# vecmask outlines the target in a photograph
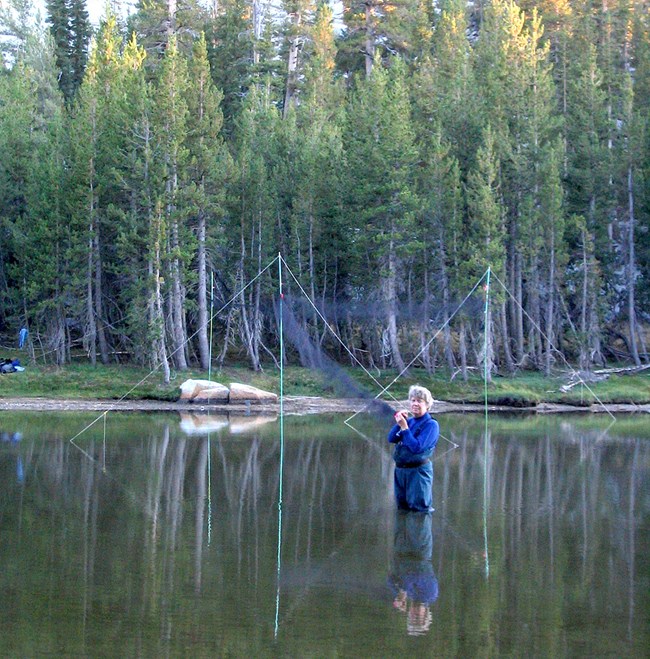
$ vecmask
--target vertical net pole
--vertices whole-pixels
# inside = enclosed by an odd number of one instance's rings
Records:
[[[207,461],[208,483],[208,496],[207,505],[208,509],[207,532],[207,541],[209,547],[211,540],[212,521],[211,518],[212,514],[211,505],[211,440],[210,433],[208,433],[207,440]],[[210,297],[210,320],[209,343],[209,353],[208,380],[211,381],[212,360],[213,338],[214,292],[214,271],[211,272]]]
[[[489,575],[488,536],[487,514],[488,502],[488,458],[489,446],[488,423],[488,371],[489,367],[488,350],[491,350],[491,342],[489,320],[490,278],[491,270],[492,269],[488,268],[485,290],[485,298],[484,321],[485,328],[484,362],[484,452],[483,478],[484,480],[483,487],[483,529],[484,543],[485,575],[487,579]]]
[[[210,321],[209,344],[209,357],[208,376],[208,380],[211,381],[212,353],[213,327],[213,319],[214,297],[214,273],[212,270],[211,274],[210,305]]]
[[[279,403],[280,447],[280,460],[279,475],[278,498],[278,527],[277,550],[277,579],[276,602],[274,637],[277,638],[279,627],[280,589],[281,565],[282,527],[283,478],[284,454],[284,422],[283,407],[284,353],[283,330],[283,294],[282,271],[282,256],[278,254],[279,298],[279,331],[280,353],[280,386]]]

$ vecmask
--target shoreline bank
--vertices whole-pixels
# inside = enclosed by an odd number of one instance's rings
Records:
[[[13,398],[0,398],[0,411],[89,411],[104,412],[108,411],[183,412],[229,414],[227,413],[252,415],[275,414],[279,412],[279,403],[267,404],[198,404],[181,401],[84,399],[60,399],[40,397],[15,397]],[[593,404],[581,406],[549,403],[541,403],[535,406],[522,407],[498,405],[488,405],[488,412],[537,414],[566,413],[650,413],[650,404]],[[335,399],[307,396],[286,396],[283,402],[283,410],[285,415],[329,413],[358,413],[363,411],[373,402],[365,399]],[[431,414],[460,413],[481,413],[485,411],[484,405],[447,402],[435,400],[431,410]],[[407,407],[407,401],[382,401],[395,409]]]

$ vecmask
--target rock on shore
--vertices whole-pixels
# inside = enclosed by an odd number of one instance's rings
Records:
[[[277,403],[279,397],[274,393],[262,390],[252,386],[238,383],[230,383],[228,387],[222,384],[206,380],[188,379],[180,385],[181,392],[180,400],[185,402],[198,403],[221,403],[246,404]]]

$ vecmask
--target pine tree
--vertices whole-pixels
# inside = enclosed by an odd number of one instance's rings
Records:
[[[589,368],[593,359],[596,363],[604,361],[600,347],[602,335],[599,300],[601,293],[603,268],[597,260],[606,256],[608,241],[606,231],[608,206],[605,198],[608,186],[607,159],[607,142],[608,138],[606,96],[602,86],[602,76],[596,62],[596,48],[592,45],[584,48],[581,59],[575,58],[575,69],[570,76],[567,97],[567,118],[566,139],[567,167],[566,182],[567,206],[569,214],[583,219],[578,224],[579,230],[572,233],[576,241],[571,247],[581,277],[574,289],[581,292],[575,301],[579,339],[579,359],[581,368]]]
[[[82,82],[88,58],[88,48],[92,31],[88,13],[86,7],[86,0],[69,0],[70,30],[69,59],[71,71],[71,80],[72,94],[75,94]]]
[[[233,268],[235,275],[231,289],[240,290],[255,278],[255,283],[247,288],[239,300],[239,332],[253,370],[262,370],[261,350],[263,350],[262,331],[265,319],[262,305],[263,289],[262,282],[255,277],[269,261],[276,255],[282,244],[282,226],[278,227],[279,222],[277,195],[271,180],[273,168],[281,168],[283,163],[273,160],[278,134],[282,126],[282,120],[277,108],[271,101],[271,89],[255,86],[250,90],[237,123],[236,138],[236,156],[233,186],[231,220],[226,230],[231,237],[233,254],[237,254],[237,261]]]
[[[225,183],[231,166],[227,150],[221,137],[223,117],[220,107],[222,93],[214,87],[210,74],[205,37],[201,35],[195,44],[189,68],[189,81],[187,92],[188,120],[187,124],[188,138],[186,143],[189,161],[187,193],[183,202],[189,206],[197,242],[196,266],[197,270],[197,295],[198,307],[197,330],[201,367],[208,370],[211,351],[208,342],[208,256],[210,252],[214,253],[216,245],[223,240],[221,221],[225,211]]]
[[[347,73],[363,70],[368,77],[378,56],[398,55],[406,59],[422,54],[423,44],[428,44],[430,27],[430,17],[426,5],[416,0],[344,0],[343,5],[343,15],[345,27],[339,46],[341,55],[338,65]]]
[[[469,173],[467,184],[467,200],[469,215],[469,223],[467,235],[471,241],[470,251],[472,255],[465,266],[474,271],[474,280],[489,267],[503,280],[506,258],[506,248],[505,211],[499,186],[499,171],[500,164],[497,156],[494,136],[489,125],[485,130],[483,144],[477,151],[476,168]],[[483,360],[485,364],[485,372],[489,381],[494,368],[494,354],[492,316],[486,322]]]
[[[299,60],[305,42],[309,37],[309,32],[314,20],[315,12],[315,4],[313,0],[285,0],[284,7],[287,16],[284,31],[285,44],[283,48],[286,52],[285,56],[286,66],[286,78],[283,105],[283,116],[286,117],[290,108],[295,102],[299,84],[301,69],[304,63]]]
[[[188,110],[186,96],[188,84],[187,63],[176,48],[176,39],[172,36],[168,42],[159,72],[156,89],[156,103],[154,117],[157,146],[163,169],[164,188],[159,193],[164,202],[165,223],[169,232],[169,241],[167,245],[167,274],[168,288],[166,297],[169,316],[172,356],[178,369],[184,371],[187,367],[187,338],[185,308],[186,288],[185,271],[194,247],[191,235],[186,232],[186,210],[183,206],[181,197],[182,183],[186,175],[187,155],[186,139]]]
[[[67,102],[71,102],[83,79],[88,53],[88,46],[91,34],[91,27],[84,0],[46,0],[48,20],[55,45],[56,61],[60,72],[59,83],[60,88]]]
[[[232,135],[234,128],[234,121],[240,110],[247,90],[250,84],[252,62],[253,38],[251,26],[247,17],[246,0],[227,0],[220,4],[220,12],[209,20],[206,30],[206,38],[212,77],[216,88],[221,90],[223,94],[222,106],[224,117],[224,130],[227,135]]]
[[[345,138],[349,171],[356,175],[349,177],[348,210],[350,217],[350,235],[362,260],[358,268],[372,274],[374,281],[360,279],[359,283],[384,303],[385,328],[392,364],[401,371],[405,366],[397,338],[398,290],[403,259],[407,251],[421,248],[417,240],[413,240],[413,226],[418,206],[414,178],[414,166],[418,157],[411,117],[411,108],[405,83],[406,67],[397,59],[389,71],[376,66],[367,79],[359,81],[348,108],[348,123]]]

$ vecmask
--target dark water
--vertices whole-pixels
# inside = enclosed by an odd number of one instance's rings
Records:
[[[505,656],[640,657],[648,654],[650,599],[650,428],[646,417],[622,417],[613,425],[604,417],[492,417],[486,437],[481,417],[440,416],[443,435],[434,462],[434,514],[395,516],[391,487],[391,460],[384,443],[385,427],[357,416],[354,431],[343,424],[344,416],[287,417],[284,424],[283,505],[279,515],[280,432],[276,418],[181,418],[177,415],[109,414],[70,442],[96,415],[11,412],[0,414],[0,536],[1,656],[286,657],[348,657],[431,656],[490,657]]]

